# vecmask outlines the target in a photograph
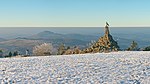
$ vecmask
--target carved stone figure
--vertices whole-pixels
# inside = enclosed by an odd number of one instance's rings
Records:
[[[109,25],[106,21],[105,31],[105,35],[109,35]]]

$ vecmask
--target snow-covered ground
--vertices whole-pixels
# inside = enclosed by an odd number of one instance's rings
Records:
[[[124,51],[126,52],[120,52],[104,53],[98,54],[100,53],[92,54],[78,55],[58,56],[36,57],[16,58],[4,58],[0,59],[0,84],[8,82],[13,84],[36,84],[34,83],[41,84],[60,84],[64,83],[73,84],[134,84],[150,84],[150,52],[141,52],[143,51],[137,52],[130,52]]]

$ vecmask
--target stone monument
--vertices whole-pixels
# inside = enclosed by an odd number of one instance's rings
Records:
[[[118,43],[116,42],[110,34],[109,29],[109,25],[106,21],[106,24],[104,28],[105,32],[104,36],[100,37],[97,42],[93,43],[89,48],[83,50],[84,53],[89,53],[93,52],[94,53],[101,52],[105,52],[118,51],[119,49]]]

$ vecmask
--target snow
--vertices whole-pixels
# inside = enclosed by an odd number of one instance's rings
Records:
[[[121,84],[149,84],[150,82],[150,52],[138,51],[122,51],[118,52],[104,53],[89,54],[79,55],[75,55],[51,56],[43,57],[45,56],[35,57],[15,58],[4,58],[0,59],[0,84],[8,83],[11,84],[36,84],[34,83],[41,84],[56,84],[56,83],[60,84],[64,83],[73,84]]]

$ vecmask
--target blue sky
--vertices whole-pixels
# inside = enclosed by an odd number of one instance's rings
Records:
[[[95,27],[104,26],[106,20],[107,21],[112,25],[110,26],[145,26],[150,26],[150,0],[0,0],[0,26],[3,27],[54,27]]]

